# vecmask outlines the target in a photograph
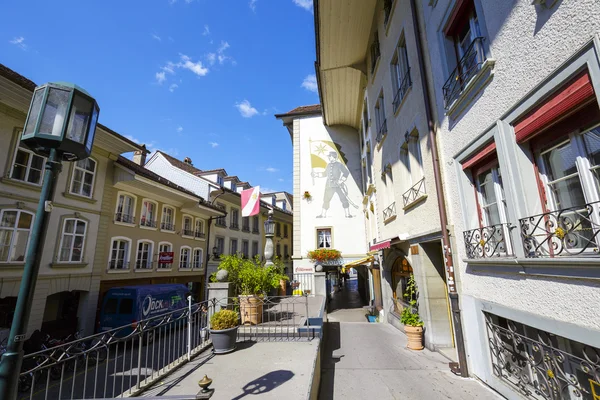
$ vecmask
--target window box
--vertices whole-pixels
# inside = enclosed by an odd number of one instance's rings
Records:
[[[420,202],[426,199],[427,195],[425,189],[425,179],[424,177],[420,180],[403,194],[403,209],[406,210],[411,208]]]

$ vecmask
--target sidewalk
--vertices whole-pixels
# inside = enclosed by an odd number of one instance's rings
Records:
[[[482,399],[499,399],[503,398],[477,381],[456,376],[448,369],[448,360],[439,354],[425,349],[421,351],[412,351],[406,348],[406,336],[390,325],[377,323],[328,322],[325,329],[324,348],[322,364],[321,385],[319,399],[376,399],[380,400],[403,399],[454,399],[459,400]]]

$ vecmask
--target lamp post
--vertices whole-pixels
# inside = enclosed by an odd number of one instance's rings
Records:
[[[47,157],[42,187],[25,259],[25,264],[7,346],[7,350],[0,359],[0,399],[11,400],[16,398],[20,370],[23,358],[23,346],[26,336],[26,332],[43,249],[49,214],[52,210],[52,204],[57,178],[62,168],[62,161],[76,161],[89,157],[92,148],[99,111],[96,101],[84,89],[69,83],[49,83],[35,88],[21,139],[22,144],[36,153]]]
[[[272,259],[273,255],[273,239],[274,235],[275,223],[273,220],[273,211],[271,208],[268,213],[268,217],[264,224],[265,234],[266,240],[264,254],[266,261],[265,266],[269,266],[273,265]]]

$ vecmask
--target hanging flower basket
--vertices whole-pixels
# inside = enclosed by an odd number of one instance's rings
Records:
[[[337,260],[341,258],[341,252],[337,250],[333,249],[326,249],[322,248],[308,252],[308,258],[313,262],[320,262],[333,261]]]
[[[312,196],[309,191],[305,191],[303,195],[303,198],[307,200],[309,200],[313,197]]]

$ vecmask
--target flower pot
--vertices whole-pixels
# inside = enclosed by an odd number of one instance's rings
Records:
[[[412,326],[404,325],[404,329],[408,339],[407,348],[414,350],[422,350],[424,346],[423,345],[423,327],[419,326]]]
[[[216,354],[223,354],[228,353],[234,351],[236,347],[236,343],[238,327],[235,327],[223,330],[210,330],[210,334],[212,341],[214,352]]]
[[[262,321],[263,303],[262,299],[258,296],[239,296],[240,304],[240,310],[241,320],[242,324],[259,325]]]

